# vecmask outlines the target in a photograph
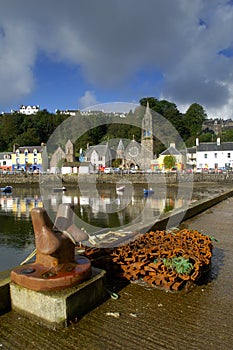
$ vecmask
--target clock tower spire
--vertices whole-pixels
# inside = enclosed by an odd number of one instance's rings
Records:
[[[154,150],[154,143],[153,126],[152,115],[150,109],[148,99],[147,101],[146,110],[144,116],[142,120],[142,129],[141,144],[142,148],[144,148],[149,152],[152,154],[151,159],[153,158]]]

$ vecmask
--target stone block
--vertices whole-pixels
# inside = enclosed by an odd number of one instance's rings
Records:
[[[6,313],[4,312],[10,311],[11,307],[10,296],[9,286],[10,278],[10,271],[12,270],[8,270],[6,271],[0,272],[0,315]]]
[[[29,317],[51,328],[55,328],[67,327],[71,322],[76,321],[91,309],[103,299],[106,293],[105,284],[105,271],[92,267],[92,274],[90,278],[82,283],[72,287],[57,291],[36,291],[20,286],[13,282],[10,283],[10,287],[11,303],[12,309]]]

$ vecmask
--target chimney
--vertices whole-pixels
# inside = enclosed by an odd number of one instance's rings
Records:
[[[196,146],[199,146],[199,138],[196,138]]]
[[[220,137],[218,137],[217,140],[217,146],[220,146],[221,140],[220,142]]]

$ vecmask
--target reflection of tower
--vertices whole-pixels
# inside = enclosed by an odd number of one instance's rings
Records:
[[[142,121],[142,125],[141,144],[142,149],[141,152],[142,152],[141,156],[144,161],[144,167],[148,167],[150,166],[150,162],[153,158],[154,140],[153,131],[153,127],[152,114],[151,114],[148,101],[147,100],[147,104],[145,114]]]

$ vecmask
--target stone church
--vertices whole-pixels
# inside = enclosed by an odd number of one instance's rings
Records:
[[[151,161],[154,157],[154,139],[153,124],[152,115],[149,106],[148,101],[147,104],[144,116],[142,120],[141,133],[141,142],[140,144],[136,141],[134,139],[128,144],[123,153],[123,161],[127,168],[137,167],[141,169],[147,169],[150,167]]]
[[[112,147],[108,144],[110,143],[93,146],[88,147],[84,157],[84,162],[91,162],[96,170],[106,167],[111,167],[114,159],[120,159],[121,163],[120,167],[126,169],[135,168],[142,169],[146,169],[150,168],[150,165],[153,158],[154,141],[153,128],[153,124],[152,115],[150,111],[149,104],[147,104],[144,116],[142,120],[141,133],[141,143],[137,142],[134,138],[128,144],[120,138],[118,145],[115,145],[115,147]]]

